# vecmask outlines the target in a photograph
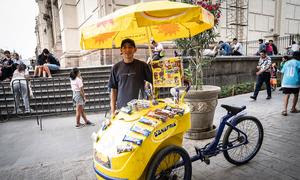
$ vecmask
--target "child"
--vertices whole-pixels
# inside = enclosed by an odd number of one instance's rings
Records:
[[[78,68],[73,68],[70,74],[70,78],[71,86],[73,93],[73,100],[76,105],[76,123],[75,127],[77,128],[81,128],[85,126],[86,125],[90,125],[94,126],[95,124],[87,120],[86,115],[84,111],[84,107],[83,107],[86,101],[86,97],[84,92],[82,79],[80,75],[80,72]],[[85,124],[81,124],[80,121],[80,117],[82,116],[85,122]]]
[[[270,84],[273,91],[275,91],[277,86],[277,68],[276,63],[272,63],[271,70],[271,75]]]

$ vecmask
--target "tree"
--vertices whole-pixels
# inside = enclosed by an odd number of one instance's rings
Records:
[[[211,29],[189,38],[184,38],[175,40],[175,43],[181,51],[183,56],[190,56],[189,68],[185,69],[185,77],[191,81],[193,87],[197,90],[202,89],[203,81],[203,68],[206,64],[212,60],[212,58],[204,57],[203,52],[204,49],[209,47],[209,45],[213,43],[219,35],[216,31],[216,26],[218,25],[221,12],[220,8],[221,2],[215,3],[211,0],[183,0],[184,3],[187,3],[200,6],[211,12],[215,18],[214,28]]]

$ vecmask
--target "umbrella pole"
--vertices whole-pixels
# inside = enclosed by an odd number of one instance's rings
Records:
[[[149,57],[147,61],[147,65],[148,64],[152,62],[152,53],[150,41],[149,32],[147,31],[149,31],[148,27],[146,27],[146,31],[148,43]]]

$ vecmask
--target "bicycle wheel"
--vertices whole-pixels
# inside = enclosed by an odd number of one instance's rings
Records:
[[[152,163],[150,164],[146,179],[149,180],[175,180],[177,179],[190,180],[191,178],[192,169],[191,162],[190,158],[188,154],[183,148],[175,146],[168,146],[157,153],[152,161]],[[182,163],[182,166],[178,167],[173,166],[177,163]]]
[[[237,165],[241,165],[246,163],[250,161],[251,159],[255,157],[261,146],[263,141],[263,134],[264,134],[262,125],[259,120],[254,117],[250,116],[244,116],[237,119],[236,126],[234,126],[246,134],[248,139],[248,143],[245,144],[232,149],[223,151],[223,154],[227,161],[228,161],[233,164]],[[223,139],[223,149],[229,148],[244,142],[245,138],[244,134],[239,133],[231,127],[229,127],[226,132]]]

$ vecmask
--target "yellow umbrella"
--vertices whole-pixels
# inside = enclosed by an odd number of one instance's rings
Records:
[[[201,7],[183,3],[164,1],[155,1],[151,2],[140,3],[120,9],[102,18],[95,24],[81,28],[81,49],[112,48],[111,46],[120,47],[122,39],[129,38],[134,40],[136,43],[141,44],[149,43],[151,36],[158,42],[180,38],[191,37],[213,27],[214,25],[214,16],[209,12]]]

